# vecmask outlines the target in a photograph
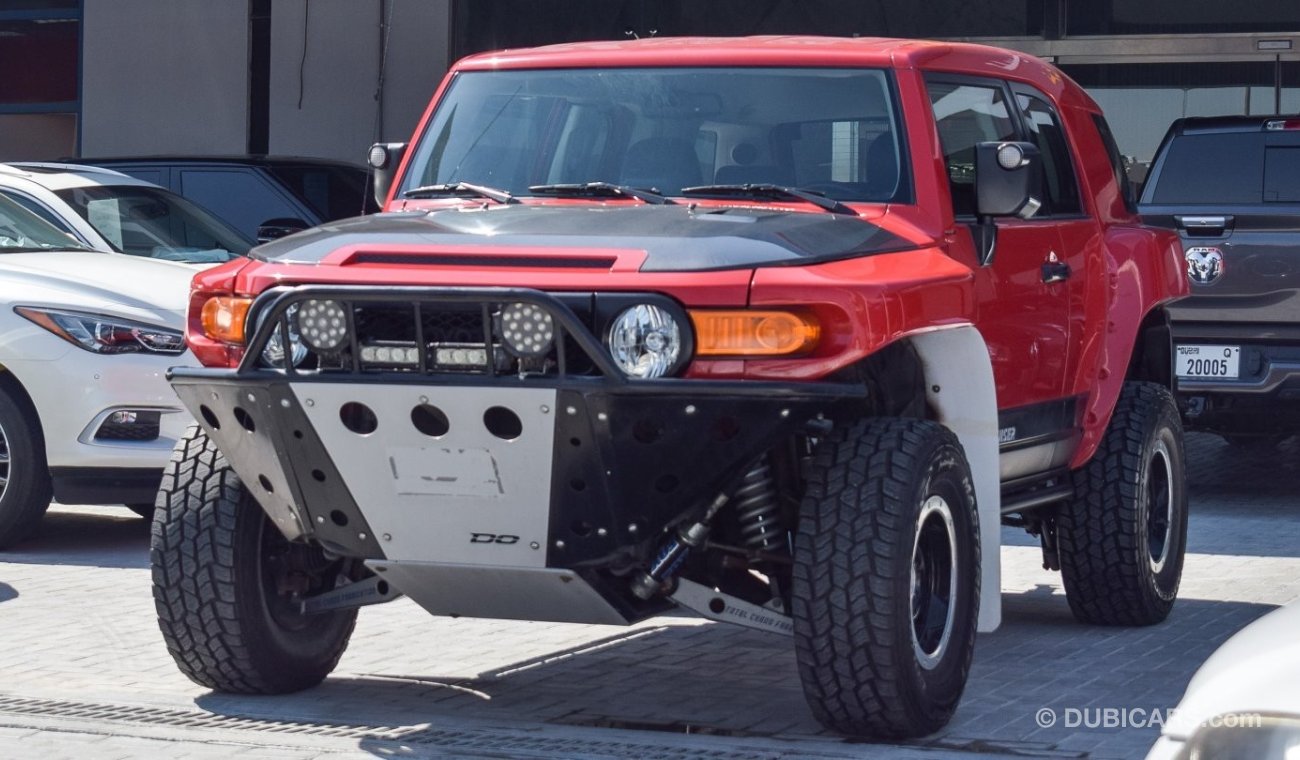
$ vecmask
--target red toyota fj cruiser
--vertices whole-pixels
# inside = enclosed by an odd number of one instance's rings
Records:
[[[371,150],[389,213],[328,224],[263,246],[245,260],[198,274],[190,302],[188,342],[206,368],[173,370],[171,382],[199,423],[177,447],[157,502],[151,562],[162,632],[180,668],[195,681],[221,691],[276,693],[312,686],[329,674],[346,646],[359,606],[407,595],[434,614],[607,624],[633,622],[675,607],[792,637],[805,690],[816,717],[841,732],[899,737],[931,733],[951,718],[967,678],[977,632],[999,624],[999,530],[1012,523],[1040,536],[1046,565],[1062,570],[1070,607],[1082,622],[1147,625],[1167,616],[1179,587],[1186,532],[1183,437],[1173,399],[1166,305],[1187,290],[1177,236],[1141,226],[1126,200],[1120,158],[1096,103],[1049,64],[1018,53],[971,45],[899,40],[795,38],[667,39],[568,45],[474,56],[455,66],[436,95],[411,146],[382,143]]]

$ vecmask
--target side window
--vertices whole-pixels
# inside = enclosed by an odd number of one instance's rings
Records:
[[[975,145],[982,142],[1017,139],[1018,135],[1006,104],[1003,88],[995,85],[976,85],[927,79],[927,86],[945,160],[955,216],[975,216],[974,179]]]
[[[1078,187],[1067,140],[1057,114],[1048,102],[1040,96],[1021,92],[1017,94],[1017,101],[1025,117],[1026,125],[1032,140],[1039,148],[1044,172],[1044,187],[1046,191],[1045,213],[1052,215],[1067,215],[1081,213],[1081,208]]]
[[[26,195],[6,190],[0,190],[0,195],[3,195],[28,210],[32,212],[61,231],[70,234],[74,234],[72,229],[60,218],[44,205]]]
[[[303,214],[258,175],[243,171],[194,169],[180,171],[180,194],[219,217],[251,239],[255,237],[258,226],[267,220],[277,218],[298,218]]]
[[[1097,129],[1106,152],[1127,210],[1132,213],[1136,213],[1136,206],[1135,193],[1125,167],[1123,158],[1113,134],[1104,118],[1098,114],[1094,114],[1092,118]]]

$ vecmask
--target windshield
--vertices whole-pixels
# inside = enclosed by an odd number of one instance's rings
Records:
[[[461,181],[505,190],[516,196],[531,196],[530,186],[603,182],[678,196],[683,188],[703,185],[766,184],[814,191],[840,201],[910,201],[910,185],[893,89],[886,71],[870,69],[768,68],[619,68],[465,72],[457,75],[417,146],[399,193]]]
[[[0,253],[9,253],[52,250],[86,250],[84,246],[22,206],[0,194]]]
[[[160,188],[144,186],[121,185],[117,186],[93,186],[61,190],[56,193],[93,227],[117,252],[189,263],[218,263],[228,261],[247,252],[251,245],[235,231],[190,201]]]

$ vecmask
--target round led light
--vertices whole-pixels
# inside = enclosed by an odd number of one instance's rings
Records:
[[[514,303],[503,307],[500,314],[500,330],[502,339],[507,349],[517,357],[528,358],[542,356],[549,351],[554,341],[555,331],[553,317],[543,308],[534,304],[522,303]]]
[[[1023,150],[1017,145],[1009,143],[999,147],[996,155],[999,166],[1006,170],[1012,170],[1020,167],[1023,165],[1025,158]]]
[[[382,169],[386,167],[389,159],[389,152],[386,146],[382,144],[373,144],[368,153],[368,161],[370,166],[375,169]]]
[[[634,378],[656,378],[667,374],[677,363],[682,351],[681,330],[676,320],[670,312],[658,306],[647,304],[641,304],[629,308],[620,313],[611,325],[607,339],[608,347],[615,362],[624,373]]]
[[[299,306],[297,313],[297,327],[304,343],[313,350],[327,353],[339,350],[347,340],[347,317],[344,307],[339,302],[331,300],[306,300]]]

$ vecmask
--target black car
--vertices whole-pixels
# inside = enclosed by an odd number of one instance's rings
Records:
[[[74,159],[78,163],[107,167],[165,187],[199,204],[251,238],[263,242],[332,220],[371,213],[377,210],[370,188],[370,180],[366,168],[344,162],[309,158],[264,156],[152,156],[148,157],[86,158]]]
[[[1182,118],[1172,124],[1155,158],[1141,197],[1140,210],[1145,222],[1176,229],[1182,238],[1192,295],[1170,308],[1177,390],[1188,428],[1219,432],[1232,443],[1268,443],[1300,431],[1300,118],[1281,116]]]

